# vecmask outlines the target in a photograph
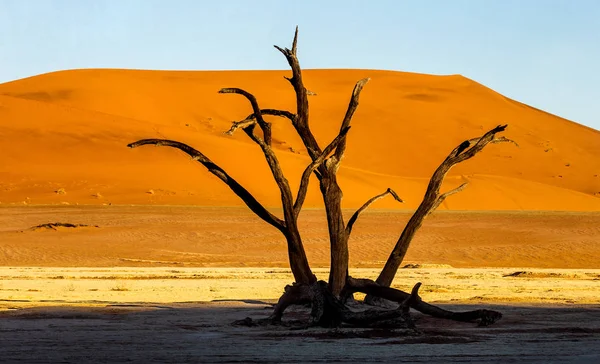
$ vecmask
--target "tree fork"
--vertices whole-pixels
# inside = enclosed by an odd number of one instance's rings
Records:
[[[264,140],[254,134],[254,124],[250,124],[242,126],[243,130],[255,143],[259,145],[269,166],[276,183],[279,187],[286,229],[283,233],[287,241],[289,262],[291,266],[296,266],[295,270],[302,279],[296,281],[300,283],[313,283],[316,279],[311,270],[309,265],[298,228],[297,221],[298,216],[295,212],[295,204],[288,181],[283,172],[277,157],[271,147],[271,124],[266,122],[262,115],[262,111],[254,95],[240,88],[223,88],[218,93],[231,93],[243,95],[250,102],[253,111],[252,115],[263,132],[263,136]],[[284,111],[274,111],[273,114],[279,116],[288,116]]]
[[[330,242],[330,264],[329,287],[335,296],[339,296],[344,285],[347,276],[349,255],[348,250],[348,238],[341,208],[342,191],[337,182],[336,174],[345,150],[346,142],[345,137],[337,147],[333,156],[326,160],[318,169],[318,176],[320,183],[320,189],[323,196],[327,217]],[[296,27],[291,49],[275,46],[286,58],[292,70],[292,77],[288,79],[292,85],[296,94],[297,117],[294,126],[305,146],[311,158],[315,161],[322,153],[309,127],[309,110],[307,90],[303,83],[302,73],[297,54],[298,28]],[[370,79],[366,78],[357,82],[353,90],[346,113],[339,131],[347,130],[358,106],[360,94],[364,86]]]
[[[333,156],[331,156],[319,170],[321,174],[320,183],[320,189],[323,196],[327,218],[330,241],[330,264],[329,287],[331,291],[335,296],[339,297],[345,284],[348,271],[349,254],[348,247],[349,232],[346,228],[341,207],[341,201],[343,197],[342,191],[337,181],[337,173],[346,148],[346,138],[344,138],[337,147]],[[364,86],[370,80],[366,78],[358,81],[353,89],[347,110],[340,129],[342,131],[350,127],[351,121],[358,106],[360,94]]]

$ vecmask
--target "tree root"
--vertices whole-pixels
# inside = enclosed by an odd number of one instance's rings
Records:
[[[502,318],[502,314],[496,311],[483,309],[461,312],[455,312],[443,309],[425,302],[419,296],[417,299],[411,302],[410,307],[420,312],[434,317],[464,322],[478,322],[479,326],[489,326]],[[381,286],[374,281],[369,279],[356,279],[348,276],[347,284],[345,288],[347,293],[361,292],[368,295],[399,303],[404,302],[411,294],[393,288]]]
[[[398,307],[391,309],[370,306],[370,308],[357,310],[351,309],[341,300],[334,296],[329,290],[326,282],[319,281],[311,285],[294,283],[285,287],[284,293],[274,307],[273,313],[267,318],[261,319],[253,319],[248,317],[242,320],[235,321],[233,325],[250,327],[274,325],[279,325],[296,329],[305,329],[311,327],[335,328],[345,326],[360,328],[406,328],[416,331],[416,327],[409,311],[412,308],[422,313],[438,318],[464,322],[478,322],[478,326],[488,326],[502,318],[502,314],[496,311],[483,309],[461,312],[449,311],[425,302],[419,297],[418,293],[421,283],[417,283],[410,293],[388,287],[384,287],[369,279],[356,279],[349,277],[341,297],[347,297],[356,292],[360,292],[397,303]],[[299,320],[287,321],[281,321],[284,312],[290,305],[310,304],[311,308],[310,318],[308,322]],[[364,307],[364,302],[358,305]]]
[[[290,305],[307,304],[313,302],[313,295],[309,285],[295,283],[291,285],[287,285],[284,289],[284,294],[280,298],[274,307],[274,311],[269,318],[273,323],[280,323],[284,312]]]
[[[295,284],[286,286],[284,293],[274,307],[274,311],[268,318],[255,320],[248,317],[242,320],[235,321],[233,325],[250,327],[274,325],[280,325],[295,328],[307,328],[316,326],[327,328],[337,328],[343,325],[360,328],[407,328],[415,330],[415,325],[409,313],[410,306],[418,297],[419,282],[415,287],[412,292],[397,308],[390,310],[372,307],[358,311],[352,310],[343,303],[329,291],[327,283],[323,281],[319,281],[311,285]],[[285,322],[281,320],[284,311],[291,305],[311,303],[310,321],[303,325],[298,322]]]

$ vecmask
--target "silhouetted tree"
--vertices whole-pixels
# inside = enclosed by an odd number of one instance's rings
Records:
[[[390,189],[370,199],[353,214],[347,223],[343,218],[341,205],[342,191],[338,183],[337,174],[346,149],[348,133],[353,116],[358,107],[360,94],[369,79],[358,80],[352,92],[349,104],[341,124],[339,133],[325,148],[319,145],[309,126],[309,112],[308,91],[303,83],[302,72],[297,56],[298,29],[297,27],[291,49],[275,46],[286,58],[292,71],[292,77],[287,79],[293,87],[296,98],[296,112],[261,108],[253,94],[238,88],[222,88],[219,93],[240,95],[248,99],[253,111],[242,121],[234,122],[227,134],[231,135],[239,128],[261,148],[281,195],[283,218],[276,216],[268,210],[246,189],[224,170],[199,151],[185,144],[176,141],[161,139],[145,139],[129,144],[130,149],[145,145],[167,146],[179,149],[200,163],[221,180],[260,218],[280,231],[287,241],[289,263],[296,283],[286,287],[271,316],[261,323],[279,323],[285,310],[291,304],[311,303],[312,307],[312,324],[324,326],[338,326],[342,323],[359,326],[398,325],[411,326],[409,307],[431,316],[461,321],[478,321],[482,325],[491,324],[503,316],[498,312],[489,310],[477,310],[465,312],[451,312],[429,304],[418,297],[419,282],[415,286],[410,294],[390,287],[396,273],[403,260],[413,238],[426,216],[436,209],[447,197],[464,189],[466,184],[444,193],[439,192],[446,173],[455,165],[473,157],[489,144],[513,141],[496,135],[505,130],[506,125],[497,126],[479,137],[464,141],[451,152],[436,170],[431,178],[423,200],[405,227],[377,280],[357,279],[349,275],[348,241],[354,225],[361,213],[375,201],[388,195],[401,202],[397,193]],[[318,181],[324,204],[327,218],[331,255],[328,282],[318,281],[308,262],[298,227],[298,217],[306,197],[309,183],[313,174]],[[302,175],[299,189],[294,196],[273,149],[271,123],[265,120],[264,116],[280,117],[290,122],[301,139],[311,160]],[[367,293],[366,302],[375,303],[382,299],[399,303],[398,309],[385,309],[375,308],[362,311],[352,311],[346,305],[347,299],[357,292]],[[239,322],[243,324],[255,324],[247,319]]]

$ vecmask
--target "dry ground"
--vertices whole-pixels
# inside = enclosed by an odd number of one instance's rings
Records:
[[[275,300],[280,296],[285,285],[292,283],[293,278],[289,269],[279,268],[65,268],[32,267],[0,267],[0,310],[16,307],[63,304],[68,305],[104,305],[118,303],[137,304],[154,303],[158,304],[206,302],[224,300]],[[498,303],[573,304],[600,304],[600,270],[584,269],[476,268],[425,268],[415,269],[400,269],[393,284],[394,287],[407,291],[417,282],[422,282],[421,295],[426,301],[479,304]],[[376,278],[380,269],[364,268],[353,268],[350,273],[355,277]],[[327,269],[315,269],[317,277],[326,278],[328,273]]]
[[[254,328],[232,327],[231,322],[248,316],[256,318],[268,316],[268,308],[293,279],[287,267],[284,242],[273,230],[241,208],[221,208],[115,206],[28,206],[0,208],[0,289],[0,361],[38,363],[124,362],[153,363],[212,362],[436,362],[527,362],[594,363],[600,361],[600,314],[599,217],[598,213],[470,212],[444,212],[431,215],[408,253],[409,262],[420,264],[420,269],[400,269],[393,286],[407,291],[417,281],[423,282],[422,299],[458,310],[490,307],[504,312],[503,319],[489,328],[478,328],[475,324],[448,322],[415,314],[421,334],[403,331]],[[394,211],[369,211],[357,224],[351,244],[352,276],[375,278],[409,213]],[[302,222],[309,257],[314,267],[327,267],[328,258],[326,228],[319,210],[303,211]],[[88,227],[30,229],[51,222],[83,224]],[[304,308],[294,308],[287,317],[298,318],[308,314]],[[328,276],[324,268],[314,269],[319,278]]]
[[[319,329],[295,330],[280,327],[262,328],[235,327],[230,323],[248,316],[258,318],[268,316],[269,306],[292,277],[287,269],[243,268],[7,268],[0,269],[2,280],[0,288],[0,356],[3,362],[47,363],[116,362],[154,363],[235,362],[277,363],[282,362],[407,362],[445,363],[452,362],[527,362],[594,363],[600,361],[600,270],[553,270],[529,269],[526,273],[513,269],[466,269],[442,268],[402,269],[397,278],[398,287],[405,288],[417,281],[423,281],[422,297],[454,310],[467,310],[482,306],[504,312],[503,319],[490,327],[482,328],[470,323],[450,322],[415,314],[420,333],[397,330],[348,329],[338,330]],[[293,308],[287,317],[301,318],[309,314],[305,308]],[[355,275],[371,277],[377,273],[375,269],[353,269]],[[317,274],[323,276],[327,273],[318,269]]]
[[[138,363],[201,363],[362,362],[457,363],[461,362],[520,363],[598,363],[600,359],[600,308],[584,306],[567,307],[561,306],[494,306],[505,313],[505,319],[491,327],[480,328],[468,323],[445,322],[416,315],[421,334],[417,335],[401,331],[308,329],[295,331],[282,328],[239,328],[228,324],[243,316],[261,317],[267,314],[262,303],[236,303],[153,306],[147,307],[112,306],[101,308],[69,308],[59,307],[23,310],[0,315],[0,354],[4,363],[24,362],[31,363],[133,362]],[[451,309],[470,308],[454,304]]]

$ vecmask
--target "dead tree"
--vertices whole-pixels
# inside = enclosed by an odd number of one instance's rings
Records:
[[[129,144],[130,149],[144,145],[168,146],[181,150],[203,165],[210,172],[222,181],[260,218],[280,231],[286,239],[290,266],[295,280],[294,284],[286,287],[268,322],[280,322],[286,308],[294,304],[310,303],[312,307],[312,323],[323,326],[338,326],[342,323],[368,327],[392,320],[399,319],[406,324],[411,322],[407,312],[409,307],[431,316],[461,321],[478,321],[483,325],[491,324],[501,317],[500,313],[488,310],[479,310],[464,312],[451,312],[423,302],[418,296],[419,282],[410,294],[390,287],[396,273],[416,232],[422,224],[425,217],[437,208],[447,197],[464,189],[466,184],[445,193],[439,193],[444,178],[451,167],[474,156],[489,144],[511,140],[495,135],[505,130],[506,125],[497,126],[480,137],[464,141],[452,151],[433,174],[422,202],[406,226],[377,280],[355,279],[349,276],[348,264],[349,260],[348,241],[354,225],[360,215],[370,204],[389,194],[401,202],[400,197],[391,189],[370,199],[354,213],[347,223],[343,218],[341,203],[343,194],[337,179],[337,172],[345,152],[351,121],[359,103],[360,94],[369,79],[363,79],[357,82],[351,94],[350,101],[337,136],[324,148],[319,145],[309,126],[309,92],[304,84],[297,54],[298,29],[296,29],[291,49],[275,46],[286,58],[292,71],[292,77],[286,77],[293,87],[296,98],[296,112],[261,108],[253,94],[238,88],[222,88],[219,93],[241,95],[249,101],[252,111],[246,118],[233,124],[227,134],[231,135],[238,129],[244,131],[252,141],[260,147],[281,195],[283,218],[278,217],[269,211],[246,189],[224,170],[199,151],[185,144],[176,141],[161,139],[145,139]],[[327,218],[330,246],[330,273],[327,283],[317,280],[309,266],[298,227],[298,217],[305,200],[310,180],[313,175],[317,178],[324,203]],[[301,176],[300,185],[295,198],[271,144],[272,140],[271,122],[264,119],[266,115],[285,119],[290,122],[301,139],[311,160]],[[367,298],[380,298],[399,303],[398,308],[391,310],[374,309],[358,312],[348,309],[344,300],[355,292],[367,293]]]

